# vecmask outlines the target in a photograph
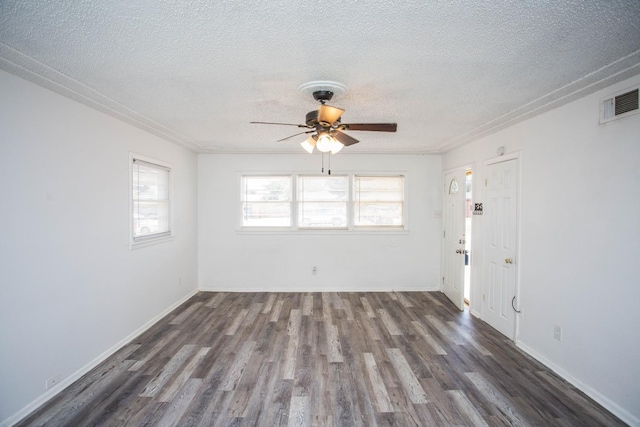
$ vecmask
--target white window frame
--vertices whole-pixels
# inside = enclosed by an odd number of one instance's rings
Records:
[[[237,172],[237,201],[236,216],[237,220],[236,233],[241,234],[312,234],[325,235],[338,234],[383,234],[388,235],[409,233],[409,202],[408,198],[409,190],[409,177],[407,172],[367,172],[346,172],[339,174],[347,177],[348,182],[347,221],[346,227],[336,228],[320,228],[298,227],[298,176],[324,176],[324,175],[311,172],[303,171],[300,172]],[[382,226],[368,227],[362,226],[354,227],[354,186],[355,176],[388,177],[403,177],[403,226]],[[287,227],[263,226],[243,226],[243,178],[252,176],[287,176],[291,177],[291,225]]]
[[[173,225],[173,169],[171,164],[160,160],[135,153],[130,152],[129,159],[129,223],[130,249],[135,249],[169,241],[174,238]],[[134,164],[137,162],[168,171],[168,230],[165,232],[157,233],[144,236],[136,236],[134,232],[136,218],[134,210],[135,203],[134,198],[135,196],[133,188],[134,176]]]

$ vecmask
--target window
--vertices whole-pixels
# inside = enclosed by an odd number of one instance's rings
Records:
[[[242,179],[242,227],[287,227],[291,226],[291,213],[292,191],[291,176],[244,176]]]
[[[402,228],[404,225],[404,176],[354,176],[354,227],[395,227]]]
[[[348,176],[299,176],[297,182],[298,198],[297,196],[298,210],[298,228],[347,228]]]
[[[170,175],[171,169],[167,166],[144,160],[136,156],[132,156],[132,199],[131,203],[132,209],[131,214],[132,222],[132,243],[138,243],[164,237],[171,236],[170,223]]]
[[[257,230],[264,231],[319,231],[336,230],[349,231],[360,230],[397,231],[406,229],[406,220],[404,196],[405,188],[405,177],[401,175],[388,176],[366,175],[292,175],[241,175],[241,195],[240,199],[241,227],[247,231]]]

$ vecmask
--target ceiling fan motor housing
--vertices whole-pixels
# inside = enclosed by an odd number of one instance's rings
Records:
[[[334,94],[333,91],[327,90],[317,90],[319,91],[314,91],[313,94],[314,99],[322,103],[323,104],[326,102],[331,100]]]
[[[318,110],[314,110],[307,113],[305,123],[310,127],[316,127],[314,126],[319,123],[317,119],[318,115]]]

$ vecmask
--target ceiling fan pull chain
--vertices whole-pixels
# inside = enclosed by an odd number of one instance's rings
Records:
[[[322,162],[322,168],[321,172],[324,173],[324,153],[321,154]]]
[[[331,168],[330,164],[331,154],[329,154],[328,157],[328,175],[331,175],[331,171],[330,167]]]

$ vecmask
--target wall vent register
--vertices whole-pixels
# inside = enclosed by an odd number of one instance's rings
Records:
[[[636,89],[628,91],[628,90],[623,93],[605,99],[601,102],[600,115],[600,123],[605,123],[620,118],[635,114],[639,112],[639,91],[637,87]]]

